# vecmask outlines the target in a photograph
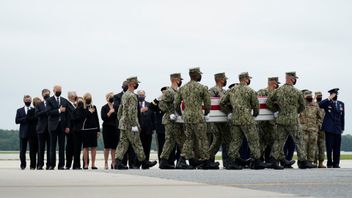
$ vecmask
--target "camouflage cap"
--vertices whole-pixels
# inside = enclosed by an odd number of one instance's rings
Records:
[[[166,87],[162,87],[160,91],[162,92],[168,89],[170,87],[164,86]]]
[[[316,93],[315,91],[315,96],[322,96],[322,92],[318,91]]]
[[[130,77],[125,80],[129,83],[131,82],[140,83],[141,83],[141,82],[137,80],[139,79],[135,76],[136,77]]]
[[[248,72],[244,72],[240,74],[239,73],[239,77],[240,81],[242,79],[252,79],[252,77],[248,75],[250,74]]]
[[[307,91],[309,90],[307,89],[302,89],[301,91],[303,94]]]
[[[281,82],[279,82],[279,78],[277,77],[270,77],[269,76],[268,81],[274,81],[278,84],[281,84]]]
[[[217,79],[226,79],[227,81],[228,77],[226,77],[225,73],[218,73],[214,75],[214,78]]]
[[[297,77],[296,72],[286,72],[286,75],[289,76],[296,77],[294,78],[298,79],[298,75]]]
[[[307,97],[308,96],[312,96],[312,91],[307,90],[307,91],[304,92],[304,96]]]
[[[196,68],[191,68],[189,69],[189,73],[194,73],[203,74],[200,70],[200,68],[198,67],[194,67]]]
[[[170,74],[170,78],[173,79],[179,79],[183,80],[183,78],[182,78],[180,73],[172,73],[174,74]]]
[[[328,91],[330,94],[335,93],[337,94],[339,90],[339,88],[336,88],[332,89]]]

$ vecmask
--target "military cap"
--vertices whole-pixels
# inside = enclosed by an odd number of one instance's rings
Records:
[[[189,73],[196,73],[203,74],[200,70],[200,68],[198,67],[194,67],[196,68],[191,68],[189,69]]]
[[[278,84],[282,84],[279,82],[279,78],[277,77],[270,77],[269,76],[268,81],[274,81]]]
[[[312,91],[307,90],[307,91],[304,92],[304,96],[306,97],[307,96],[312,96]]]
[[[247,78],[251,79],[253,77],[249,76],[249,73],[248,72],[244,72],[240,74],[239,75],[239,79],[246,79],[244,78],[249,79]]]
[[[137,80],[139,79],[135,76],[136,77],[130,77],[126,79],[128,80],[126,80],[128,83],[133,82],[137,83],[141,83],[141,82]]]
[[[286,75],[294,77],[297,79],[298,79],[298,75],[297,77],[296,72],[286,72]]]
[[[315,91],[315,96],[322,96],[322,92],[318,91],[316,93]]]
[[[160,91],[162,92],[168,89],[168,87],[166,86],[164,87],[162,87]]]
[[[336,93],[337,94],[339,90],[339,88],[335,88],[328,91],[330,94]]]
[[[172,73],[174,74],[170,74],[170,78],[173,79],[177,79],[175,78],[183,80],[183,78],[182,78],[180,73]]]
[[[227,80],[228,79],[225,74],[226,73],[218,73],[214,75],[215,79],[226,79]]]

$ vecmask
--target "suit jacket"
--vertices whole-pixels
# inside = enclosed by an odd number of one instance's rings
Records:
[[[142,132],[145,132],[147,134],[152,134],[155,129],[155,121],[154,112],[149,109],[148,111],[141,113],[140,110],[141,109],[140,105],[138,105],[138,109],[140,113],[139,118],[140,126],[142,130]],[[147,107],[149,108],[150,103],[146,101],[145,102],[145,107]],[[139,101],[138,104],[140,103]]]
[[[20,124],[19,134],[20,138],[28,138],[29,136],[29,123],[30,125],[28,113],[27,111],[27,115],[25,111],[25,107],[24,107],[17,109],[15,121],[16,124]]]
[[[64,128],[69,128],[70,126],[70,119],[68,118],[69,114],[68,111],[69,111],[68,107],[68,103],[69,103],[65,98],[61,97],[60,98],[60,105],[57,103],[56,96],[53,96],[47,99],[47,104],[46,109],[48,116],[48,127],[49,131],[53,131],[57,129],[59,122],[60,119],[62,128],[61,130],[64,130]],[[59,111],[60,106],[61,106],[66,107],[66,111],[61,113],[59,113]]]
[[[46,110],[46,108],[44,102],[41,102],[35,109],[35,115],[38,120],[37,127],[36,125],[36,130],[38,134],[43,134],[48,128],[48,116]]]
[[[322,128],[325,132],[337,134],[342,134],[344,130],[345,120],[345,110],[344,103],[340,101],[336,101],[336,103],[327,99],[325,99],[319,103],[320,108],[323,108],[325,112],[325,116],[323,121]]]
[[[69,127],[71,130],[72,131],[79,131],[82,127],[84,119],[83,113],[81,108],[76,107],[72,104],[69,101],[68,104],[68,119],[70,120],[69,123]]]
[[[119,107],[121,104],[122,95],[125,93],[123,91],[118,94],[114,95],[114,102],[113,106],[115,110],[115,112],[118,112]]]

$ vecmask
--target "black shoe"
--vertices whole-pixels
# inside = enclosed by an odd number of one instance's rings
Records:
[[[73,170],[82,170],[82,168],[80,167],[73,167]]]
[[[160,169],[174,169],[175,168],[174,165],[171,164],[170,165],[168,161],[164,159],[160,159],[159,166]]]
[[[186,162],[186,159],[184,157],[180,157],[179,161],[177,162],[176,169],[180,169],[189,170],[194,169],[194,166],[190,165],[189,166]]]
[[[47,170],[54,170],[56,168],[51,166],[47,168],[49,169]]]
[[[156,165],[158,163],[155,161],[146,161],[146,160],[142,162],[142,169],[148,169]]]
[[[237,162],[239,161],[234,160],[236,161],[231,161],[231,162],[229,161],[226,167],[227,170],[242,170],[243,168],[243,166],[242,165]]]
[[[264,169],[266,168],[266,164],[259,159],[255,159],[253,163],[251,164],[250,168],[255,170],[259,170]]]
[[[340,168],[340,166],[338,165],[333,165],[333,168]]]
[[[307,161],[299,161],[298,164],[299,168],[302,169],[306,169],[317,168],[317,166],[312,164],[311,162]]]
[[[35,170],[35,167],[30,167],[30,170]]]
[[[83,170],[88,170],[88,167],[83,167]]]
[[[217,162],[213,162],[210,160],[207,160],[203,161],[203,162],[201,166],[199,166],[199,169],[210,170],[215,170],[219,169],[219,163]]]
[[[97,170],[99,168],[95,167],[91,167],[92,170]]]
[[[64,169],[69,170],[70,170],[70,167],[67,167]]]
[[[194,159],[189,159],[189,166],[196,168],[200,168],[202,166],[203,162],[203,161],[198,160]],[[185,164],[186,162],[185,158],[184,160],[183,160]]]
[[[58,170],[65,170],[65,168],[63,167],[58,167]]]
[[[272,159],[271,162],[272,166],[270,167],[273,168],[275,170],[282,170],[285,168],[282,166],[280,166],[278,161],[274,159]]]
[[[123,164],[122,161],[118,160],[117,160],[115,165],[115,169],[122,170],[128,170],[128,167]]]
[[[37,170],[43,170],[43,167],[37,167]]]
[[[19,167],[22,169],[20,170],[25,170],[27,168],[24,166]]]
[[[289,160],[284,159],[280,161],[281,166],[282,166],[286,168],[292,168],[292,165],[294,165],[296,161],[294,160],[289,161]]]

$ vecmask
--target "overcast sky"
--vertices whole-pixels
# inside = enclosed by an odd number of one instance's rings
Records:
[[[130,76],[137,75],[141,82],[140,89],[146,90],[147,100],[152,100],[160,95],[160,88],[169,84],[169,73],[181,72],[185,80],[189,80],[188,69],[199,65],[204,74],[202,82],[210,87],[214,85],[213,74],[224,71],[229,77],[229,83],[238,81],[238,74],[247,70],[253,77],[252,87],[257,90],[266,86],[267,76],[279,76],[282,82],[286,71],[296,71],[299,78],[297,88],[301,89],[306,88],[314,91],[321,90],[326,98],[328,89],[337,87],[341,89],[339,99],[346,103],[346,132],[351,131],[351,111],[349,103],[352,99],[351,85],[352,47],[352,1],[344,0],[298,0],[294,1],[272,0],[243,0],[215,1],[197,0],[118,1],[114,0],[108,1],[72,0],[50,1],[13,0],[0,2],[0,65],[1,71],[0,95],[2,106],[0,113],[0,129],[18,129],[14,122],[16,109],[23,106],[22,95],[40,96],[42,88],[51,88],[56,84],[61,84],[65,98],[68,91],[75,90],[80,95],[90,91],[93,95],[93,102],[100,108],[105,102],[105,94],[110,91],[119,92],[121,88],[121,82]]]

